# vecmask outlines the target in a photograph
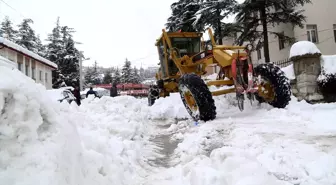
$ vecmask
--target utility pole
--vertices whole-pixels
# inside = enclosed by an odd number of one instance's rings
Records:
[[[90,58],[84,58],[83,51],[80,51],[80,55],[79,59],[80,67],[79,71],[80,77],[79,82],[80,80],[80,91],[84,90],[83,89],[83,68],[82,70],[83,66],[82,65],[83,61],[88,60],[90,60]]]

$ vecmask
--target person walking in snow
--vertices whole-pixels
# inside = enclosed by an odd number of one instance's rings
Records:
[[[75,88],[73,92],[75,99],[76,97],[76,102],[79,107],[81,104],[81,100],[80,91],[78,86],[75,86]]]
[[[116,97],[118,95],[117,88],[117,87],[116,83],[113,83],[110,90],[110,96],[112,97]]]
[[[97,92],[96,94],[96,90],[95,92],[91,86],[90,89],[86,94],[86,98],[88,98],[88,95],[93,94],[96,96],[94,97],[98,97]]]

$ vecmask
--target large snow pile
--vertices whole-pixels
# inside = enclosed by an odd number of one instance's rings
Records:
[[[294,67],[293,64],[291,64],[287,66],[280,69],[285,73],[285,75],[288,79],[293,80],[295,79]]]
[[[0,57],[0,66],[6,66],[4,67],[14,68],[12,69],[17,68],[16,64],[13,62],[1,56]]]
[[[18,71],[0,65],[0,147],[0,184],[21,185],[33,185],[40,184],[57,185],[126,184],[134,184],[144,177],[144,169],[140,166],[151,156],[147,151],[153,150],[150,146],[146,146],[148,139],[144,133],[150,133],[149,124],[147,117],[149,110],[145,100],[140,100],[130,97],[104,98],[98,99],[88,98],[83,101],[80,108],[74,103],[70,105],[66,103],[58,103],[51,101],[45,88]]]
[[[51,185],[68,184],[86,184],[83,180],[81,149],[81,145],[77,131],[73,123],[60,114],[60,111],[53,107],[57,105],[52,103],[46,94],[46,89],[41,85],[36,84],[33,80],[27,77],[22,73],[15,69],[13,70],[7,67],[0,66],[0,140],[0,180],[1,184],[19,185],[47,184]]]
[[[155,101],[155,104],[150,107],[150,110],[148,114],[148,118],[153,119],[163,119],[172,118],[183,119],[188,118],[190,117],[185,107],[184,106],[179,93],[171,93],[169,97],[164,98],[160,98]]]
[[[319,50],[315,44],[309,41],[299,41],[292,45],[291,49],[290,50],[290,58],[298,56],[300,56],[308,54],[321,54],[320,50]]]

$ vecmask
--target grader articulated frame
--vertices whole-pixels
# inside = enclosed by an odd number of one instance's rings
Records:
[[[217,45],[213,36],[211,29],[208,29],[211,45],[201,41],[203,33],[189,32],[166,32],[163,28],[161,37],[157,41],[155,45],[157,46],[160,60],[159,66],[159,70],[156,74],[157,83],[150,88],[148,96],[148,101],[150,106],[154,104],[155,100],[161,97],[169,96],[170,93],[179,92],[182,100],[188,112],[194,120],[201,120],[206,121],[215,119],[216,115],[216,107],[212,96],[217,96],[230,93],[236,93],[239,109],[242,111],[244,107],[245,94],[252,102],[255,98],[260,102],[266,102],[278,108],[284,108],[290,100],[291,91],[289,81],[279,67],[272,64],[261,64],[254,69],[250,57],[250,45],[246,46],[233,46]],[[216,80],[212,80],[205,83],[201,76],[206,74],[206,68],[212,65],[219,66],[221,71]],[[228,88],[211,92],[207,86],[228,86]]]

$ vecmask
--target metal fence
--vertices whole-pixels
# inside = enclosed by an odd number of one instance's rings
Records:
[[[292,61],[288,60],[290,59],[287,59],[278,61],[274,62],[271,62],[274,64],[280,67],[281,68],[286,67],[292,64]]]

